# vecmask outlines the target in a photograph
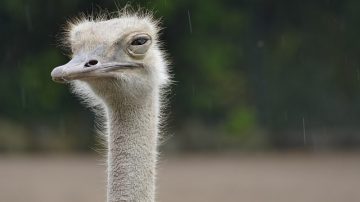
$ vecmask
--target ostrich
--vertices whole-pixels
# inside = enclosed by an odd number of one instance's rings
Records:
[[[169,75],[165,56],[160,47],[158,36],[159,29],[158,22],[149,14],[130,13],[122,11],[114,17],[107,18],[101,17],[94,19],[78,19],[74,22],[69,23],[69,27],[65,39],[72,49],[72,59],[66,64],[53,69],[51,76],[54,81],[62,83],[70,83],[74,92],[93,108],[99,109],[104,119],[105,136],[107,147],[107,202],[129,201],[134,202],[153,202],[155,198],[155,171],[157,156],[157,145],[159,133],[162,103],[161,98],[165,88],[169,83]]]

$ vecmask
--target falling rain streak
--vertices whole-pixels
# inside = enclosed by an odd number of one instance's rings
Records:
[[[31,17],[30,7],[31,6],[27,5],[25,7],[25,14],[26,18],[27,26],[28,31],[32,31],[33,29],[33,25]]]
[[[192,33],[192,28],[191,17],[190,12],[191,11],[187,10],[188,19],[189,25],[190,33]]]
[[[306,138],[306,129],[305,120],[303,116],[302,120],[303,132],[303,138],[304,144],[305,146],[307,141]]]

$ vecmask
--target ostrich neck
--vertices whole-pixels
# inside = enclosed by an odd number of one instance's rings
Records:
[[[127,201],[136,202],[154,202],[155,194],[155,171],[157,151],[157,139],[158,133],[157,129],[158,121],[158,96],[148,95],[141,101],[110,105],[108,108],[109,135],[108,140],[108,188],[107,192],[108,202],[123,202]]]

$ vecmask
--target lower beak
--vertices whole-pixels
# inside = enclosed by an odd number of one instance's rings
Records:
[[[101,64],[97,62],[95,65],[88,65],[89,63],[84,62],[80,62],[74,58],[66,64],[55,68],[52,70],[51,75],[53,81],[61,83],[65,83],[72,80],[87,78],[91,77],[104,76],[109,75],[109,72],[113,72],[122,69],[131,69],[140,67],[144,66],[140,63],[126,62],[113,62],[105,63]]]

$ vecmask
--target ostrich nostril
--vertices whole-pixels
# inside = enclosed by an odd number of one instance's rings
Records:
[[[84,66],[86,67],[90,67],[95,65],[99,62],[96,60],[91,60],[87,62]]]

